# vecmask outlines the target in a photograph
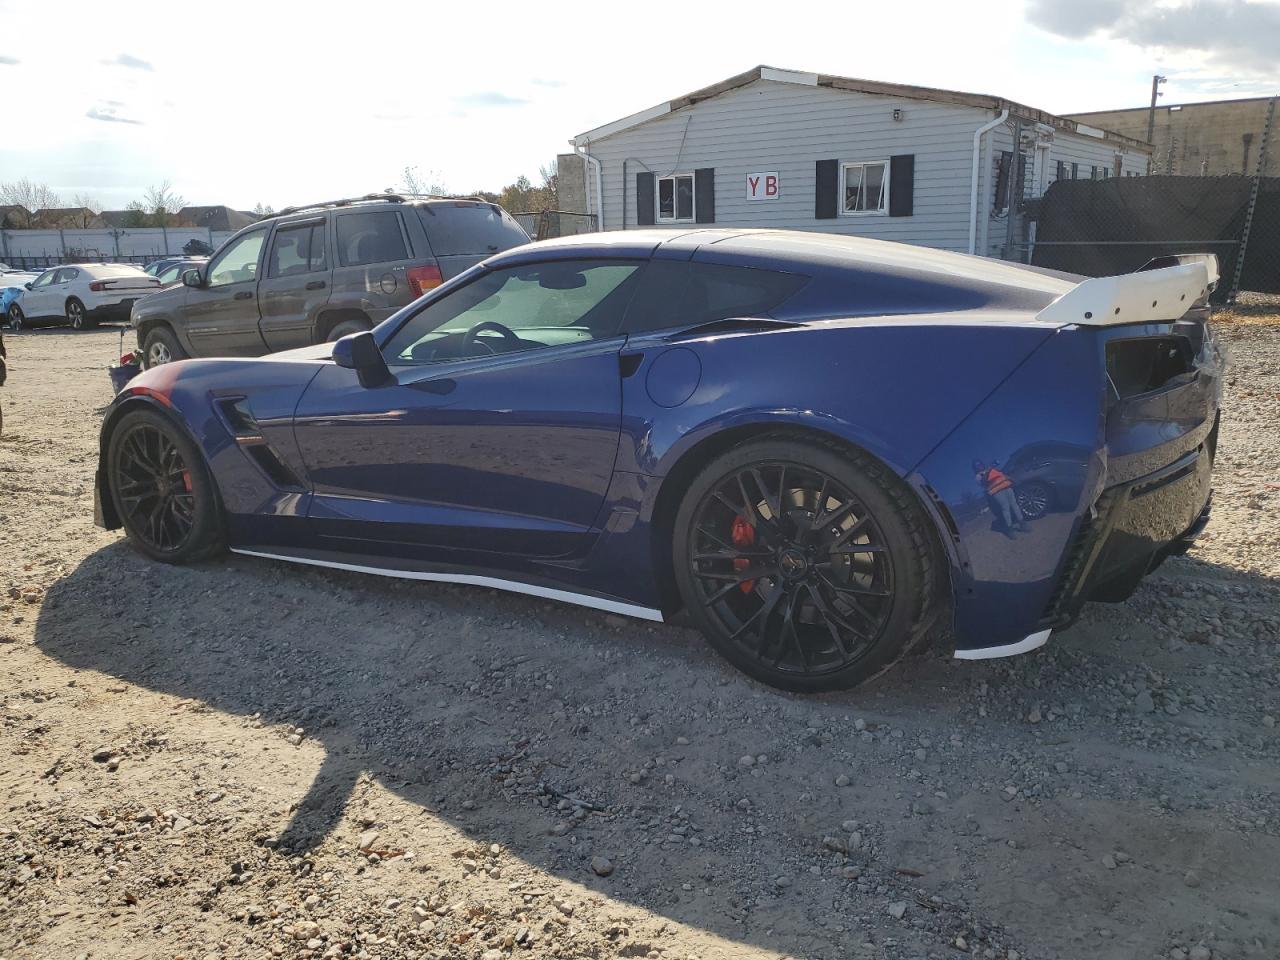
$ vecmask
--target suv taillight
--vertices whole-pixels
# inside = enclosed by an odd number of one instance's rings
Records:
[[[90,291],[97,292],[101,292],[106,289],[106,285],[104,281],[94,281],[89,284]]]
[[[410,267],[406,272],[406,278],[414,296],[418,297],[427,291],[441,285],[443,280],[438,264],[433,264]]]

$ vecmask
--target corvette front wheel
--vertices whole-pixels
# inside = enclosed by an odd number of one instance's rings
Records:
[[[805,692],[851,688],[877,675],[901,659],[924,632],[917,628],[931,619],[934,556],[925,518],[899,480],[880,464],[863,455],[823,444],[780,438],[752,442],[733,449],[710,462],[693,481],[677,513],[673,543],[674,570],[684,604],[711,644],[740,670],[774,687]]]
[[[153,559],[171,563],[186,563],[205,559],[221,551],[225,545],[223,523],[213,479],[197,446],[163,414],[145,409],[126,413],[110,437],[107,461],[110,492],[115,509],[133,546]]]

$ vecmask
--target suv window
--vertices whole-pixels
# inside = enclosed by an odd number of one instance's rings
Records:
[[[208,287],[212,287],[256,280],[258,264],[266,233],[265,230],[258,230],[241,236],[232,242],[210,265],[206,283]]]
[[[419,215],[435,256],[446,256],[476,254],[485,255],[501,251],[530,242],[528,235],[512,217],[501,209],[486,203],[462,202],[435,202],[419,207]]]
[[[598,261],[579,260],[532,264],[492,271],[417,312],[394,334],[383,350],[390,364],[427,363],[535,349],[612,337],[619,334],[621,319],[640,265],[637,261],[606,260]]]
[[[344,266],[355,266],[409,259],[399,217],[395,210],[341,214],[336,217],[337,244],[340,264]]]
[[[807,283],[808,276],[756,268],[702,263],[655,260],[648,265],[627,315],[623,329],[630,334],[675,327],[687,327],[733,317],[750,317],[767,315]]]
[[[279,228],[275,233],[268,262],[268,277],[284,277],[318,271],[326,269],[325,244],[325,223],[320,221]]]

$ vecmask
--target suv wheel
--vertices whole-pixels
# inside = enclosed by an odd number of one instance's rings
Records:
[[[179,343],[175,335],[168,327],[161,325],[150,329],[144,337],[142,356],[142,367],[148,369],[178,360],[186,359],[188,356]]]
[[[25,317],[19,305],[15,303],[10,306],[8,316],[9,324],[12,331],[17,332],[23,330],[25,325]]]
[[[367,321],[359,320],[346,320],[337,324],[330,330],[326,339],[327,342],[333,342],[345,336],[355,333],[367,331],[371,328]]]

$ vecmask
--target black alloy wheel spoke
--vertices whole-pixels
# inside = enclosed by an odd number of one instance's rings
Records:
[[[159,429],[149,426],[138,426],[123,440],[113,484],[130,522],[131,533],[145,540],[151,547],[163,551],[175,550],[184,543],[194,527],[196,507],[194,494],[188,489],[188,469],[176,444]]]
[[[821,471],[797,462],[758,462],[726,475],[703,499],[694,513],[687,560],[704,608],[728,642],[763,665],[790,673],[815,676],[846,668],[874,646],[890,620],[894,599],[892,562],[887,542],[871,513],[842,483]]]

